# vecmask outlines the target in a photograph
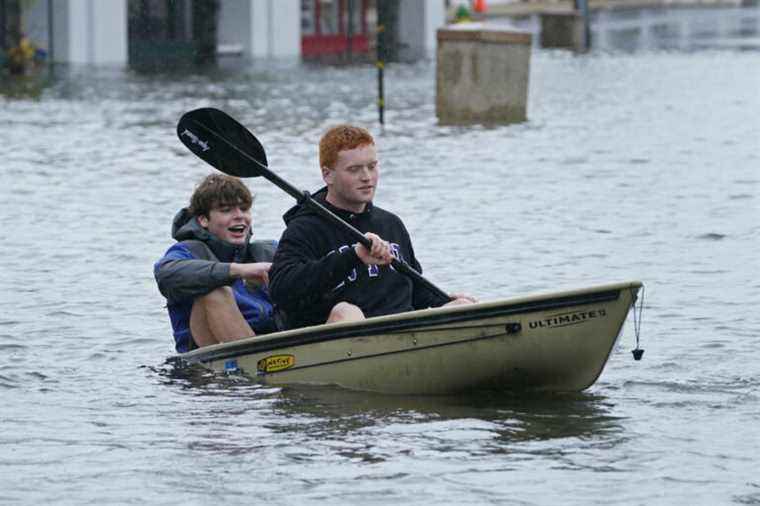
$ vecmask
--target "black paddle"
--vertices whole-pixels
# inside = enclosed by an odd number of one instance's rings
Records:
[[[202,108],[185,113],[178,122],[177,133],[180,140],[190,151],[220,171],[236,177],[263,177],[277,186],[296,199],[299,204],[308,206],[316,212],[349,232],[355,240],[367,248],[371,248],[371,241],[358,230],[313,199],[309,191],[300,191],[269,169],[264,148],[255,136],[237,121],[222,111],[212,108]],[[404,261],[394,258],[391,265],[398,271],[420,283],[447,302],[452,298]]]

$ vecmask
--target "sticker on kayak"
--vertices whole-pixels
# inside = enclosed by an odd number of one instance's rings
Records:
[[[294,355],[288,355],[276,355],[263,358],[257,362],[257,367],[258,371],[268,373],[276,372],[288,369],[295,364],[295,359]]]
[[[603,307],[598,309],[585,311],[577,311],[557,314],[541,320],[530,321],[529,326],[531,329],[561,327],[580,324],[592,319],[601,318],[606,317],[606,311]]]

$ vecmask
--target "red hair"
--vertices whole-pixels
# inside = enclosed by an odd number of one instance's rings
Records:
[[[336,164],[339,152],[354,149],[361,146],[375,144],[372,136],[366,129],[346,124],[343,124],[330,128],[322,137],[319,144],[319,155],[320,167],[326,167],[332,169]]]

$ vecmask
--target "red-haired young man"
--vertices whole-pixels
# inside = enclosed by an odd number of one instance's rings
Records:
[[[371,250],[354,242],[349,234],[313,211],[307,206],[298,205],[289,210],[284,217],[287,227],[279,243],[270,274],[272,299],[284,313],[287,326],[291,328],[337,321],[347,321],[449,304],[469,303],[475,301],[470,296],[452,295],[452,300],[447,302],[410,278],[395,271],[389,265],[394,257],[402,259],[421,272],[421,267],[415,256],[410,237],[401,219],[392,213],[373,205],[380,172],[374,139],[366,129],[349,125],[339,125],[327,131],[320,140],[319,153],[322,178],[327,186],[313,196],[316,200],[359,230],[373,242]]]

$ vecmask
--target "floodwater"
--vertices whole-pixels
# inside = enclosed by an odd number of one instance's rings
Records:
[[[696,50],[601,50],[585,55],[535,49],[532,59],[528,123],[496,127],[439,127],[435,119],[433,62],[388,67],[386,128],[376,124],[374,69],[370,66],[335,68],[277,62],[214,73],[143,75],[121,69],[58,67],[51,79],[5,82],[0,98],[2,265],[0,288],[0,503],[7,504],[348,504],[760,504],[760,362],[757,358],[760,297],[760,51],[720,45]],[[485,300],[636,278],[646,283],[641,339],[646,352],[640,363],[630,358],[635,339],[630,316],[621,340],[596,385],[577,395],[546,396],[487,393],[463,397],[396,397],[347,392],[331,388],[265,388],[241,378],[178,371],[163,362],[174,351],[167,317],[152,277],[152,264],[170,244],[170,219],[209,168],[180,146],[173,129],[182,112],[201,106],[221,107],[254,131],[267,150],[271,168],[299,187],[317,189],[316,142],[326,126],[345,120],[367,125],[376,133],[383,168],[377,203],[398,213],[406,221],[427,276],[445,289],[469,292]],[[264,181],[254,180],[256,236],[278,238],[289,197]]]

